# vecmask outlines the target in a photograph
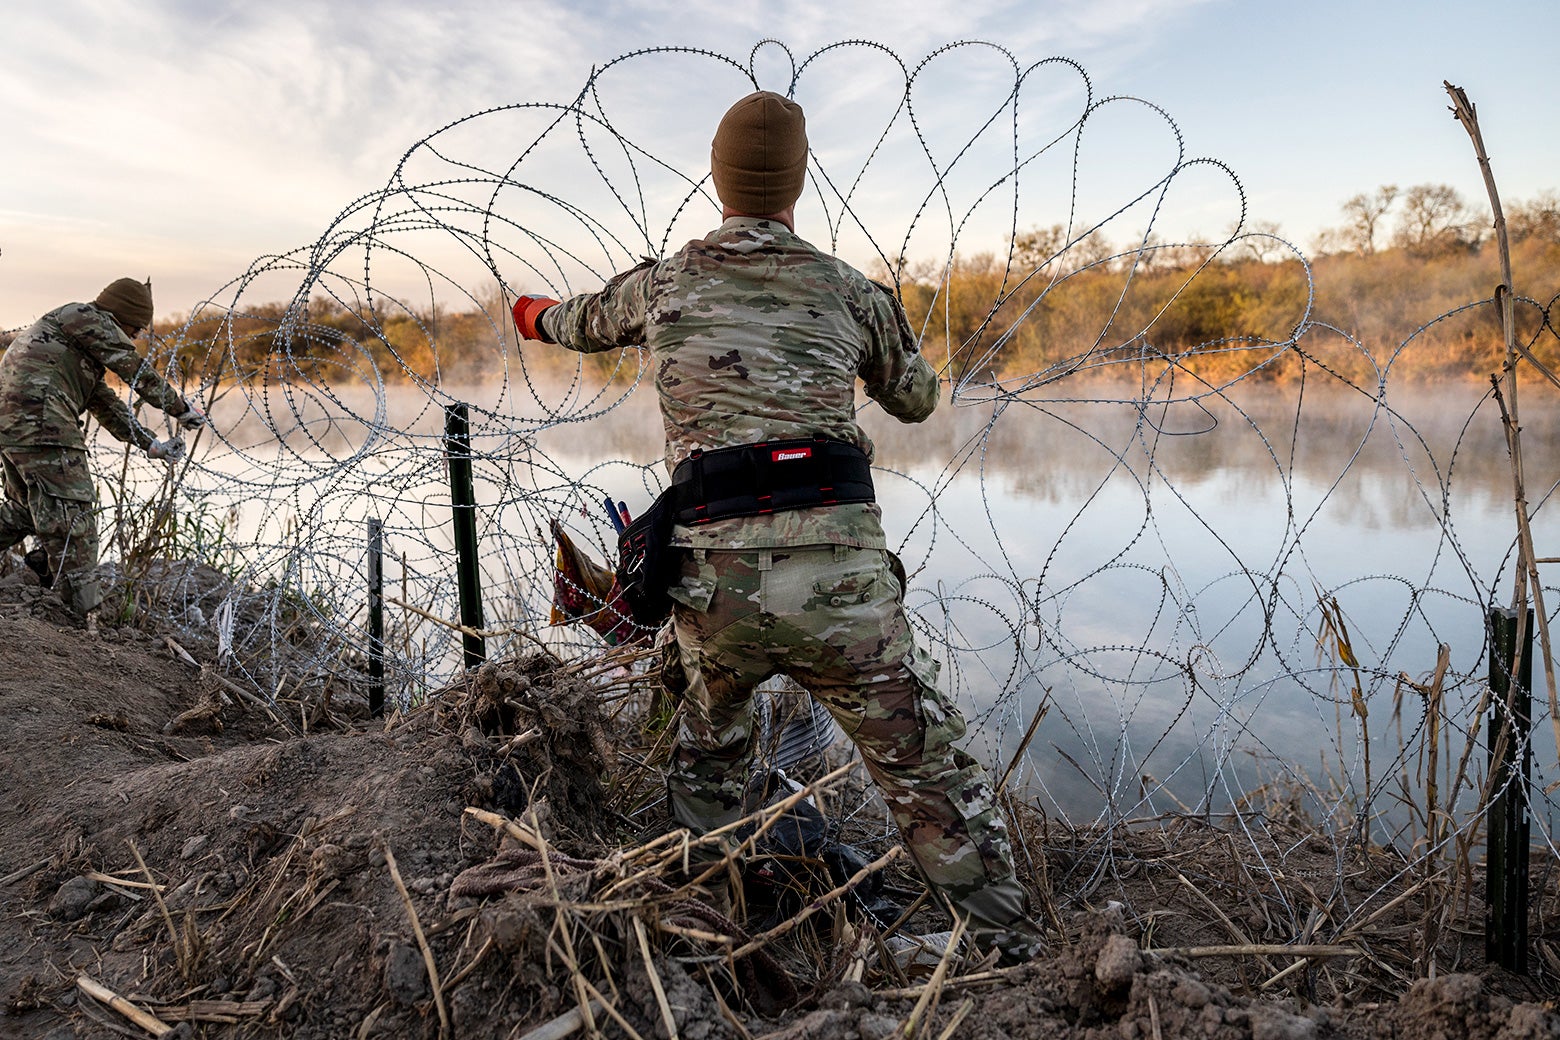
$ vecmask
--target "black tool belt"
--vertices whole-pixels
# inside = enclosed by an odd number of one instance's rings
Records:
[[[672,484],[619,535],[618,584],[638,626],[657,628],[671,611],[672,602],[666,591],[676,575],[677,555],[669,548],[673,523],[695,526],[716,520],[827,505],[875,501],[869,462],[859,447],[822,437],[751,444],[694,453],[675,468]]]
[[[867,455],[855,445],[821,437],[781,440],[695,452],[675,468],[672,481],[672,505],[675,522],[691,527],[721,519],[760,515],[803,508],[875,501],[874,489]]]

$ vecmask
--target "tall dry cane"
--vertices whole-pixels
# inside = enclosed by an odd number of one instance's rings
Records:
[[[1515,575],[1512,605],[1517,617],[1516,643],[1519,656],[1526,637],[1526,609],[1531,595],[1538,629],[1556,748],[1560,752],[1560,703],[1547,618],[1530,525],[1530,514],[1526,498],[1519,421],[1517,363],[1519,355],[1559,389],[1560,379],[1517,340],[1512,270],[1507,229],[1493,172],[1477,120],[1476,109],[1461,88],[1442,81],[1452,100],[1451,110],[1471,138],[1490,201],[1502,279],[1495,289],[1507,354],[1503,369],[1506,379],[1502,415],[1513,477],[1515,510],[1519,542],[1519,559]],[[1497,399],[1502,400],[1499,380],[1493,375]],[[1516,675],[1521,660],[1512,661],[1511,672]]]

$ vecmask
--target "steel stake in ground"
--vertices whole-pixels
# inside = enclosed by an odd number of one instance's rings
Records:
[[[1520,626],[1523,638],[1519,648],[1519,615],[1515,609],[1495,607],[1489,611],[1491,704],[1487,733],[1490,792],[1487,815],[1486,958],[1518,974],[1526,974],[1527,965],[1531,820],[1529,809],[1532,632],[1533,610],[1526,610],[1526,623]]]
[[[369,678],[369,703],[371,717],[382,717],[384,709],[384,689],[383,556],[383,527],[380,518],[369,518],[367,522],[368,552]]]
[[[484,627],[476,529],[476,510],[469,431],[468,406],[462,402],[446,405],[445,447],[451,490],[461,624],[467,630],[480,630]],[[477,667],[486,660],[484,637],[467,632],[463,633],[464,662],[467,668]]]

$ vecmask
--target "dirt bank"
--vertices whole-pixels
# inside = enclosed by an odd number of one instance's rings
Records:
[[[372,725],[346,683],[325,712],[283,700],[274,713],[218,678],[197,639],[173,639],[152,624],[87,632],[64,625],[22,574],[0,578],[0,834],[0,1037],[63,1038],[158,1035],[210,1037],[518,1037],[588,1006],[601,1035],[687,1038],[1088,1037],[1093,1038],[1560,1037],[1560,1023],[1542,989],[1477,964],[1425,983],[1388,965],[1325,951],[1273,982],[1297,958],[1269,952],[1208,953],[1215,926],[1208,895],[1259,943],[1272,938],[1219,888],[1223,867],[1182,858],[1167,867],[1120,844],[1112,854],[1142,874],[1087,902],[1050,891],[1055,952],[1029,965],[994,973],[977,964],[890,966],[871,928],[830,902],[805,921],[750,944],[760,924],[739,925],[701,888],[684,887],[679,845],[662,838],[652,771],[621,675],[547,661],[497,662],[421,709]],[[1033,840],[1045,852],[1034,885],[1096,873],[1100,842],[1054,831]],[[893,890],[915,888],[896,860],[887,870]],[[1332,984],[1318,983],[1320,966],[1347,963]],[[923,910],[917,928],[941,924]]]

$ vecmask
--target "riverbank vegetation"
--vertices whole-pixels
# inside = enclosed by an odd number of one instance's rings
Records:
[[[1168,243],[1152,232],[1114,241],[1089,225],[1036,227],[1021,232],[1001,248],[877,265],[873,277],[896,286],[927,355],[954,378],[1029,385],[1079,373],[1137,379],[1173,371],[1217,383],[1244,377],[1276,381],[1294,378],[1308,359],[1361,386],[1387,379],[1431,382],[1487,378],[1505,358],[1498,317],[1492,303],[1499,269],[1490,217],[1443,184],[1399,188],[1388,184],[1344,202],[1341,224],[1317,234],[1307,253],[1287,240],[1275,225],[1259,224],[1196,242]],[[495,282],[461,306],[407,307],[385,296],[344,300],[316,294],[304,303],[271,302],[236,312],[210,305],[157,324],[156,337],[178,351],[186,373],[273,381],[292,377],[377,383],[467,382],[508,372],[555,376],[582,363],[595,378],[633,378],[639,368],[616,353],[583,359],[554,350],[519,353],[503,293]],[[1541,362],[1560,370],[1560,340],[1549,320],[1549,306],[1560,289],[1560,194],[1548,191],[1507,206],[1520,335]]]

